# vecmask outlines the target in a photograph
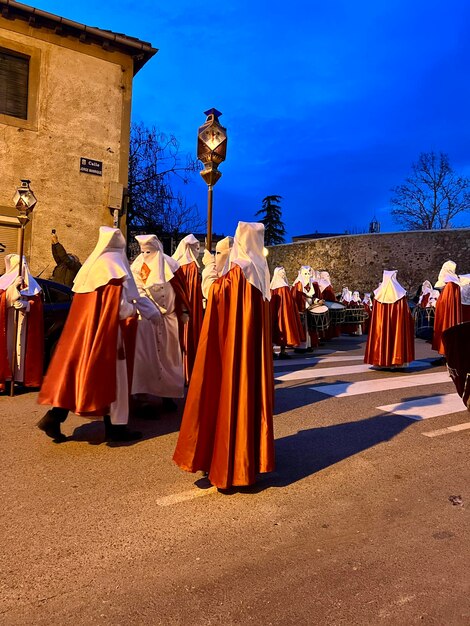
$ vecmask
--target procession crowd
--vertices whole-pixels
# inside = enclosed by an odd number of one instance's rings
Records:
[[[403,368],[414,359],[415,325],[405,289],[399,284],[396,271],[385,270],[377,290],[361,294],[346,287],[337,296],[327,271],[317,271],[303,264],[292,286],[283,267],[276,267],[271,280],[264,249],[264,225],[239,221],[236,233],[218,242],[214,255],[205,249],[200,270],[200,243],[192,234],[181,240],[173,256],[166,255],[156,234],[135,236],[141,252],[130,266],[126,253],[126,241],[118,228],[101,227],[96,247],[81,267],[76,257],[63,262],[74,260],[73,299],[65,326],[44,377],[44,333],[41,288],[30,272],[26,260],[16,255],[5,256],[5,272],[0,278],[0,392],[13,385],[40,388],[38,403],[50,407],[37,426],[57,443],[67,440],[60,427],[70,412],[89,418],[103,417],[107,441],[133,441],[143,435],[128,428],[129,412],[175,411],[177,398],[186,398],[180,431],[173,459],[183,470],[206,473],[210,482],[220,489],[254,484],[257,474],[274,470],[273,404],[274,400],[273,358],[289,359],[288,346],[299,352],[308,352],[340,334],[368,334],[364,361],[378,368]],[[470,333],[470,275],[457,275],[455,262],[445,262],[434,287],[426,280],[417,296],[416,311],[433,312],[433,349],[446,356],[450,373],[465,404],[470,405],[469,359]]]

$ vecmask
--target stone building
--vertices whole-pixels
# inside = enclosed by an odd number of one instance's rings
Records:
[[[0,274],[3,270],[2,256],[17,249],[17,221],[12,199],[21,179],[29,179],[38,201],[26,231],[25,252],[35,273],[45,270],[43,276],[48,278],[54,266],[50,245],[51,230],[55,228],[67,251],[77,254],[83,261],[95,245],[99,225],[113,225],[113,209],[122,208],[127,183],[131,104],[133,77],[157,51],[150,44],[128,36],[83,25],[11,0],[0,0]],[[125,228],[125,217],[121,217],[120,227]]]

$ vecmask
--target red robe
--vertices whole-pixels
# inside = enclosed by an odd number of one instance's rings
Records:
[[[270,304],[272,328],[272,336],[273,344],[283,347],[288,345],[293,346],[299,345],[302,340],[302,325],[296,303],[293,298],[289,286],[284,286],[271,291],[271,297]]]
[[[437,300],[436,304],[434,324],[434,330],[432,344],[432,349],[438,351],[438,354],[445,355],[445,348],[442,339],[442,334],[446,329],[462,322],[461,298],[461,294],[459,285],[453,282],[448,282]]]
[[[260,291],[247,282],[240,267],[234,266],[229,272],[214,282],[210,291],[192,378],[189,388],[179,436],[173,459],[183,469],[190,472],[207,471],[211,483],[219,488],[254,484],[257,473],[273,471],[274,465],[273,405],[274,387],[269,303],[264,301]]]
[[[170,281],[170,283],[174,290],[175,294],[175,310],[178,321],[179,339],[182,353],[184,353],[184,325],[181,318],[184,313],[190,314],[190,306],[189,301],[188,288],[184,272],[180,266]]]
[[[415,356],[414,335],[414,322],[406,298],[403,297],[394,303],[381,303],[374,300],[371,322],[365,352],[364,362],[377,366],[384,367],[400,366],[413,361]]]
[[[299,280],[292,288],[292,294],[300,312],[306,312],[307,302],[307,296],[304,291],[302,283]],[[308,330],[310,338],[311,347],[319,347],[319,337],[317,332],[313,330]],[[301,340],[303,343],[305,340],[305,328]]]
[[[120,324],[125,346],[129,386],[132,381],[132,369],[138,318],[134,317],[119,321],[119,314],[122,286],[121,280],[111,280],[108,284],[88,293],[76,293],[62,333],[45,377],[38,399],[38,403],[67,409],[78,415],[89,416],[101,416],[109,413],[110,406],[116,398],[116,363],[118,356],[118,328]]]
[[[429,300],[430,295],[431,294],[427,293],[422,297],[420,304],[418,305],[422,308],[426,308]]]
[[[39,294],[28,298],[30,309],[27,318],[26,339],[23,384],[26,387],[40,387],[42,382],[44,361],[44,324],[42,296]],[[11,362],[9,364],[7,342],[7,315],[6,292],[3,290],[0,291],[0,390],[4,389],[6,380],[11,380]]]
[[[368,316],[365,320],[363,326],[363,334],[369,334],[371,320],[372,312],[372,308],[369,304],[363,303],[364,309]]]
[[[193,368],[203,321],[203,301],[201,276],[197,265],[194,261],[180,267],[186,279],[190,318],[187,324],[184,325],[184,351],[183,355],[185,378],[188,385],[189,383]]]

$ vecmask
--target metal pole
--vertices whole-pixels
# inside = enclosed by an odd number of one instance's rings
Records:
[[[10,397],[14,397],[14,388],[17,351],[19,320],[19,310],[15,308],[14,315],[13,344],[11,363],[11,376]],[[24,242],[24,233],[25,225],[21,225],[19,235],[19,259],[18,276],[22,277],[23,258]]]
[[[206,249],[210,252],[212,252],[212,217],[213,195],[213,185],[208,185],[208,199],[207,222],[207,228]]]

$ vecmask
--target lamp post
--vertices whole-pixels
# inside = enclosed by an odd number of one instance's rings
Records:
[[[23,263],[24,241],[25,228],[30,220],[29,214],[35,207],[37,200],[33,192],[30,187],[30,180],[26,179],[21,179],[21,185],[17,190],[14,196],[13,201],[18,211],[17,218],[20,224],[18,247],[19,260],[18,271],[18,276],[23,276]],[[12,353],[11,368],[11,379],[10,396],[14,397],[14,384],[15,366],[17,355],[18,327],[19,323],[19,310],[15,310],[13,340],[14,340]]]
[[[218,166],[226,159],[227,139],[226,128],[221,126],[218,119],[223,114],[214,108],[204,112],[207,117],[206,122],[198,129],[197,158],[203,163],[204,168],[200,173],[202,177],[208,186],[208,199],[207,228],[206,247],[210,252],[212,248],[212,219],[213,187],[223,174],[218,171]]]

